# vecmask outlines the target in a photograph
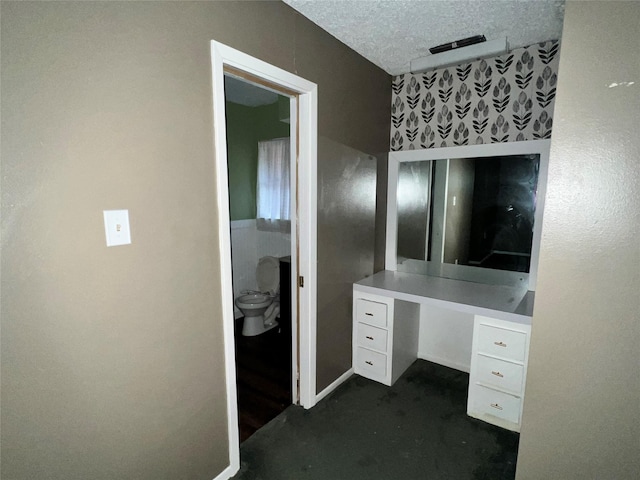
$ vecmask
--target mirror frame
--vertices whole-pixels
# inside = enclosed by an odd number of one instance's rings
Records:
[[[399,163],[406,162],[429,161],[451,159],[491,157],[534,154],[540,156],[537,190],[537,203],[534,218],[533,237],[531,254],[530,269],[528,276],[528,290],[535,290],[540,249],[543,213],[546,193],[550,144],[550,140],[534,140],[514,142],[437,148],[390,152],[388,159],[388,180],[387,201],[385,270],[397,271],[397,192]],[[496,270],[477,267],[451,265],[452,270],[460,267],[495,272]]]

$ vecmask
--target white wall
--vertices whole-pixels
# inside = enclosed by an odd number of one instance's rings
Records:
[[[418,357],[433,362],[466,372],[470,371],[471,351],[473,328],[473,315],[430,306],[422,306],[420,313],[420,325]]]
[[[243,291],[258,289],[256,278],[256,267],[260,258],[265,256],[283,257],[291,254],[291,235],[277,232],[265,232],[256,229],[256,219],[231,221],[232,262],[234,299],[238,297]],[[241,314],[236,307],[236,318]]]
[[[277,232],[268,232],[257,230],[257,253],[258,259],[264,256],[270,256],[279,257],[286,256],[291,254],[291,235]]]
[[[258,260],[257,249],[257,237],[256,224],[255,220],[240,220],[236,221],[231,221],[232,264],[233,274],[233,284],[234,298],[237,298],[244,290],[253,290],[257,289],[255,271]]]

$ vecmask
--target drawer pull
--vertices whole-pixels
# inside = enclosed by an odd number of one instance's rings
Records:
[[[504,376],[504,375],[497,371],[491,371],[492,374],[498,377],[503,378]]]
[[[373,316],[373,313],[365,312],[365,315],[368,316]]]
[[[495,403],[491,403],[490,405],[491,407],[496,409],[499,410],[503,410],[503,406],[502,408],[499,404]]]
[[[373,366],[373,362],[369,361],[365,361],[366,364]]]
[[[502,342],[503,341],[498,341],[500,342],[495,342],[493,343],[497,346],[503,347],[507,347],[507,344]]]
[[[374,340],[375,339],[371,336],[366,336],[365,338],[370,340]]]

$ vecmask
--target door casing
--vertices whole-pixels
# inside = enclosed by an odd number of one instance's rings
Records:
[[[240,461],[234,337],[234,322],[227,158],[224,74],[231,75],[290,98],[292,173],[291,195],[295,200],[295,207],[292,211],[292,225],[296,225],[292,237],[292,278],[296,287],[292,300],[292,320],[298,328],[292,328],[293,382],[294,400],[305,408],[312,408],[317,403],[316,384],[317,241],[317,88],[316,84],[213,40],[211,46],[213,105],[213,132],[216,175],[220,269],[227,404],[229,451],[230,465],[217,478],[230,478],[239,470]],[[304,277],[304,286],[300,288],[298,280]]]

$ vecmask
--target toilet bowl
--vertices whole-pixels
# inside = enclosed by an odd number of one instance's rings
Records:
[[[278,326],[276,319],[280,312],[279,291],[279,260],[274,257],[267,256],[260,259],[256,270],[256,278],[260,292],[247,292],[236,298],[235,305],[242,311],[244,318],[242,333],[243,336],[256,336]]]
[[[272,302],[273,298],[268,295],[260,293],[250,293],[239,296],[234,303],[244,312],[245,316],[252,316],[263,315],[267,308]]]

